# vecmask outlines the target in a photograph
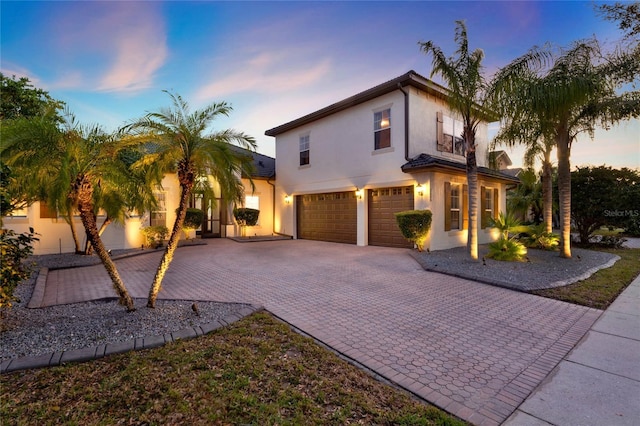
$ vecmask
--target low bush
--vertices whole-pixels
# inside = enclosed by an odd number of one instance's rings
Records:
[[[198,229],[202,224],[204,213],[201,209],[193,208],[188,208],[186,212],[186,216],[183,224],[183,228],[188,229]]]
[[[244,226],[254,226],[257,224],[259,216],[259,210],[250,208],[234,208],[233,214],[235,218],[239,225]]]
[[[523,261],[527,253],[527,248],[519,241],[515,239],[506,239],[502,237],[496,241],[488,244],[489,252],[486,256],[495,260],[504,261]]]
[[[551,251],[558,250],[560,236],[556,234],[546,232],[546,228],[544,224],[537,225],[532,225],[522,233],[519,239],[526,247]]]
[[[395,213],[396,221],[403,235],[407,240],[416,244],[418,251],[423,251],[425,242],[432,222],[432,214],[430,210],[411,210]]]
[[[22,281],[30,276],[31,271],[29,266],[24,263],[25,259],[33,254],[33,243],[39,241],[33,228],[29,228],[29,232],[17,234],[12,230],[0,230],[0,276],[1,280],[0,285],[0,307],[10,307],[13,301],[15,301],[13,294],[15,287]]]
[[[167,227],[163,225],[158,225],[154,226],[150,226],[142,228],[141,232],[145,238],[145,245],[155,248],[161,246],[163,242],[167,237],[169,235],[169,231]]]

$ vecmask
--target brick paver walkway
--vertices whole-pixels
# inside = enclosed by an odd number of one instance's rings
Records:
[[[240,244],[227,240],[210,240],[207,245],[179,249],[164,282],[159,298],[257,303],[289,323],[373,371],[452,413],[477,425],[498,424],[505,420],[571,349],[600,315],[600,311],[439,274],[425,272],[404,249],[365,247],[299,240]],[[44,304],[68,303],[114,296],[108,278],[101,266],[49,272]],[[145,297],[161,252],[116,261],[119,270],[133,297]]]

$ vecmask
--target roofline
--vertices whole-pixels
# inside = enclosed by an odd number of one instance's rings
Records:
[[[448,98],[450,91],[446,88],[420,75],[411,69],[410,71],[398,77],[338,102],[304,116],[266,131],[264,135],[274,137],[278,135],[349,108],[394,91],[399,89],[399,87],[412,86],[423,91],[445,100]]]
[[[400,169],[405,173],[410,173],[426,171],[434,171],[453,172],[460,175],[466,175],[467,173],[465,164],[452,162],[450,161],[434,157],[436,162],[420,166],[414,167],[403,165]],[[520,184],[520,179],[502,172],[490,169],[482,166],[478,166],[477,171],[479,176],[507,183],[516,184]]]

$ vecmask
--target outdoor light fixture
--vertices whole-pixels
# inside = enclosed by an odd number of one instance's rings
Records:
[[[417,195],[421,197],[422,196],[425,194],[425,186],[421,184],[422,185],[418,185],[416,189],[417,193]]]
[[[363,197],[364,192],[363,189],[359,189],[357,187],[355,192],[357,199],[362,199]]]
[[[285,203],[286,204],[290,204],[291,202],[291,196],[289,195],[285,195],[284,199]]]

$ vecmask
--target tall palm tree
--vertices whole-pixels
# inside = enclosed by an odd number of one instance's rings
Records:
[[[134,304],[123,282],[98,233],[94,200],[94,193],[97,188],[113,185],[120,166],[117,153],[128,144],[121,139],[106,133],[98,126],[83,126],[77,123],[72,115],[67,112],[62,127],[43,117],[15,120],[3,134],[3,155],[8,165],[17,166],[18,170],[29,171],[29,177],[35,183],[30,188],[34,191],[52,192],[61,191],[66,186],[63,205],[70,211],[76,210],[79,214],[88,238],[110,277],[120,302],[129,311],[135,310]],[[55,196],[50,195],[51,199],[60,199]]]
[[[462,137],[465,143],[466,155],[466,167],[469,202],[469,222],[467,238],[467,245],[471,258],[476,260],[478,256],[478,172],[476,153],[476,131],[479,124],[485,120],[489,114],[485,110],[488,100],[488,86],[483,74],[482,60],[485,54],[480,48],[470,52],[465,21],[456,21],[455,35],[454,39],[458,46],[456,53],[457,57],[446,57],[442,50],[431,41],[419,43],[423,52],[432,55],[432,66],[431,77],[438,75],[443,79],[449,89],[448,104],[451,110],[459,114],[462,119],[463,127]]]
[[[241,202],[244,191],[241,179],[243,172],[248,176],[252,165],[251,160],[233,149],[232,143],[236,143],[247,149],[254,150],[256,146],[253,138],[235,130],[208,131],[209,126],[219,117],[229,115],[233,108],[225,102],[213,103],[200,110],[191,111],[188,103],[176,94],[167,92],[171,99],[173,106],[149,114],[125,127],[124,131],[146,136],[149,141],[149,153],[141,162],[159,165],[165,172],[176,171],[180,187],[180,198],[176,218],[167,244],[150,289],[147,306],[154,309],[161,284],[172,260],[177,247],[190,198],[195,184],[200,177],[210,175],[214,177],[220,185],[223,198],[230,201]]]
[[[619,94],[615,91],[628,83],[637,82],[640,71],[640,57],[637,53],[632,55],[617,52],[603,58],[597,41],[592,39],[575,42],[570,49],[553,54],[551,66],[522,73],[522,64],[528,62],[529,53],[518,59],[500,71],[501,76],[517,76],[508,80],[511,84],[501,86],[496,97],[502,100],[503,112],[508,116],[523,118],[526,123],[534,123],[541,137],[550,138],[557,150],[558,184],[561,232],[561,257],[571,258],[570,234],[571,218],[571,189],[570,156],[571,147],[578,134],[586,132],[592,136],[597,125],[606,128],[622,120],[638,116],[640,112],[640,91]],[[507,124],[513,126],[507,132],[518,133],[527,131],[519,120],[513,119]]]

